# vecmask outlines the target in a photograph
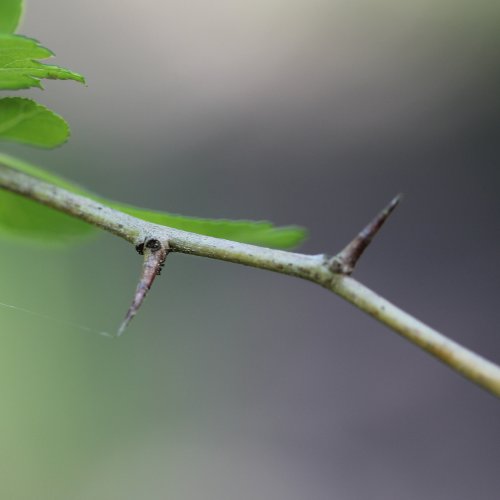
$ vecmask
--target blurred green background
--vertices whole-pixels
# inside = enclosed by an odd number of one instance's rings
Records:
[[[312,234],[303,251],[332,253],[341,248],[395,193],[403,191],[406,200],[360,264],[356,277],[415,315],[489,358],[500,363],[499,251],[499,33],[500,4],[496,2],[287,0],[202,2],[29,0],[21,32],[37,38],[57,53],[57,62],[87,75],[88,88],[65,82],[47,82],[45,92],[25,92],[67,117],[74,133],[69,144],[51,153],[6,144],[3,149],[45,166],[109,198],[152,208],[208,217],[264,219],[307,226]],[[2,240],[0,300],[57,319],[51,322],[9,308],[0,308],[0,497],[13,500],[270,499],[497,499],[499,488],[499,402],[321,288],[282,276],[193,257],[174,255],[124,338],[114,341],[62,322],[79,323],[99,330],[114,331],[130,303],[141,263],[131,246],[106,234],[81,244],[57,250]]]

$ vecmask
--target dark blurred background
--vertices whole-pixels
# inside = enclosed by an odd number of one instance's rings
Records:
[[[57,54],[56,62],[86,74],[88,88],[65,82],[47,82],[45,91],[26,92],[67,117],[74,135],[64,148],[48,152],[13,146],[2,148],[53,170],[109,198],[161,210],[210,217],[268,219],[280,224],[304,224],[311,232],[303,252],[336,252],[399,191],[406,199],[361,261],[355,277],[419,318],[494,361],[500,362],[499,251],[500,3],[481,0],[475,2],[447,1],[236,0],[171,2],[163,0],[29,1],[21,32],[39,39]],[[0,391],[0,490],[2,498],[18,500],[126,500],[130,499],[219,500],[497,499],[500,488],[500,402],[317,285],[270,273],[183,255],[173,255],[139,315],[119,342],[7,308],[1,308]],[[57,250],[2,241],[0,301],[99,330],[115,330],[129,306],[141,263],[131,246],[104,233],[84,244]]]

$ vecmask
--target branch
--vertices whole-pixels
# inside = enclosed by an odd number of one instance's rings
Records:
[[[468,379],[500,398],[500,367],[451,340],[400,309],[349,276],[361,254],[398,203],[398,197],[341,252],[335,258],[324,255],[308,255],[260,247],[201,235],[154,224],[117,211],[87,198],[70,192],[0,164],[0,187],[21,195],[88,222],[123,238],[139,249],[149,244],[155,246],[151,241],[159,242],[161,253],[154,257],[154,252],[147,252],[145,260],[144,272],[132,305],[121,328],[120,333],[134,315],[158,271],[167,252],[177,252],[211,258],[260,268],[309,280],[337,294],[408,340],[429,353]]]

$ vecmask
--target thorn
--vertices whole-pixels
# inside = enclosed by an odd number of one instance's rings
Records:
[[[331,259],[330,263],[330,267],[332,271],[339,274],[351,275],[359,259],[383,225],[402,199],[402,194],[398,194],[358,235],[338,254]]]
[[[144,254],[144,260],[142,272],[132,303],[126,314],[125,318],[118,330],[117,336],[121,336],[124,332],[130,322],[137,313],[143,302],[156,277],[160,272],[168,253],[168,246],[162,245],[160,241],[156,239],[147,239],[144,244],[139,245]]]

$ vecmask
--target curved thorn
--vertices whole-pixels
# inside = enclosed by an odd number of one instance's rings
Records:
[[[134,316],[135,316],[142,304],[157,275],[159,275],[165,260],[168,254],[168,247],[164,245],[157,239],[148,239],[142,247],[144,256],[144,260],[142,272],[132,303],[129,308],[124,319],[117,332],[117,336],[121,336]]]

